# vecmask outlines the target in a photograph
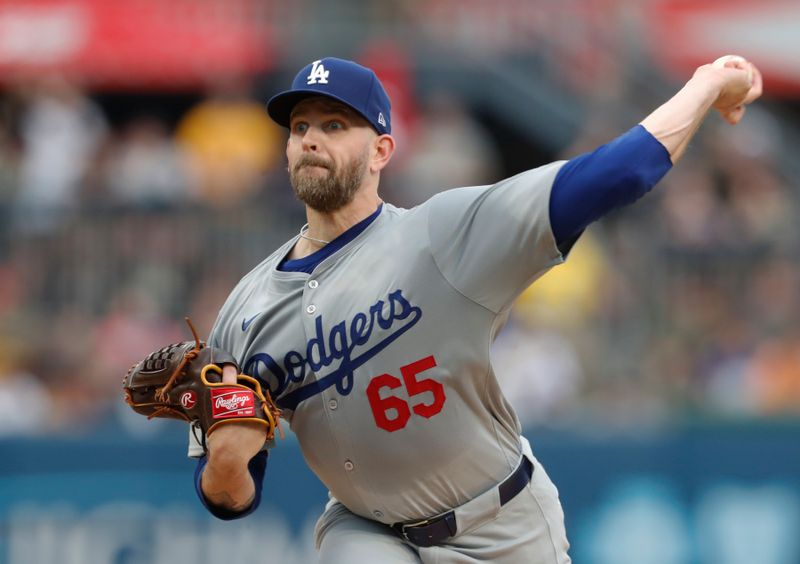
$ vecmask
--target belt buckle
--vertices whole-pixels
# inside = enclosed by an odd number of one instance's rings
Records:
[[[435,519],[427,519],[411,523],[404,523],[400,525],[400,532],[404,539],[410,542],[413,542],[409,537],[406,529],[409,529],[417,527],[424,526],[431,524]]]
[[[398,527],[399,532],[404,539],[413,544],[418,546],[425,547],[432,546],[436,543],[452,537],[457,533],[457,529],[455,513],[452,510],[444,514],[431,518],[411,523],[406,523]],[[438,534],[429,528],[432,526],[439,527]],[[441,526],[446,528],[446,534],[441,530]],[[410,530],[413,534],[408,534]],[[424,528],[424,532],[420,530]]]

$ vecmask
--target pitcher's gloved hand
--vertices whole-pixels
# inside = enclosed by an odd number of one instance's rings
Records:
[[[222,425],[237,422],[253,422],[263,426],[265,441],[273,440],[276,428],[282,433],[279,427],[280,411],[272,400],[268,390],[263,389],[259,381],[247,375],[237,374],[236,383],[226,383],[222,381],[223,366],[227,364],[238,366],[233,357],[223,350],[207,346],[205,342],[200,341],[191,322],[187,319],[195,340],[172,344],[152,353],[129,370],[123,381],[125,400],[135,411],[150,418],[159,417],[181,419],[197,425],[202,432],[201,444],[205,447],[205,439]]]

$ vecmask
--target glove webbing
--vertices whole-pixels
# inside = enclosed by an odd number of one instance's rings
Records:
[[[156,400],[166,403],[167,399],[167,395],[169,391],[175,383],[178,377],[182,374],[185,367],[188,363],[196,358],[201,349],[201,344],[197,333],[189,317],[186,317],[185,319],[195,339],[196,344],[195,348],[186,353],[180,363],[175,369],[166,383],[162,388],[156,391],[155,396]],[[155,417],[163,408],[153,413],[149,418]]]

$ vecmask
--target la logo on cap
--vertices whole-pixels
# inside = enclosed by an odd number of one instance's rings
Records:
[[[321,60],[317,60],[312,63],[312,68],[310,73],[307,79],[307,84],[327,84],[330,71],[325,70],[324,65],[321,64]]]

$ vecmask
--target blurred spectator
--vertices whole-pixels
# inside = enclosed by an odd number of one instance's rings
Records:
[[[207,99],[189,111],[180,122],[176,133],[178,142],[188,151],[201,199],[213,207],[233,207],[254,195],[261,186],[264,175],[272,167],[276,165],[283,150],[283,133],[266,113],[265,104],[256,102],[252,99],[248,82],[245,77],[224,77],[214,85]]]
[[[2,114],[0,117],[0,209],[4,208],[10,200],[14,193],[17,185],[17,167],[18,155],[12,139],[12,134],[9,125],[4,122]]]
[[[405,156],[414,150],[414,140],[419,121],[417,103],[414,92],[415,82],[412,64],[406,49],[395,41],[384,38],[371,40],[363,46],[361,54],[356,60],[361,64],[372,69],[379,77],[391,101],[391,116],[392,136],[396,139],[395,151],[392,157],[392,166],[390,170],[401,170],[405,165]],[[401,11],[408,8],[390,3],[383,5],[379,3],[370,3],[372,9],[387,9]]]
[[[15,343],[0,363],[0,416],[14,414],[4,428],[15,433],[88,429],[115,406],[127,413],[120,401],[119,382],[128,367],[158,346],[189,338],[182,317],[190,314],[202,337],[207,335],[220,305],[237,279],[296,229],[295,202],[284,171],[277,171],[283,152],[283,133],[267,118],[263,104],[252,100],[243,80],[225,80],[181,121],[172,141],[164,124],[148,117],[133,119],[107,144],[105,119],[83,92],[52,76],[16,97],[0,99],[0,200],[12,203],[0,225],[0,327],[11,327]],[[776,157],[789,127],[756,108],[737,128],[707,126],[683,160],[649,196],[586,230],[568,259],[522,294],[492,350],[501,387],[525,424],[565,423],[593,419],[639,429],[641,423],[692,413],[745,417],[797,414],[800,407],[800,332],[797,328],[800,294],[798,181]],[[366,58],[383,60],[387,83],[396,86],[398,136],[406,135],[406,153],[390,167],[389,202],[412,206],[441,189],[496,181],[503,176],[494,142],[456,97],[441,93],[427,99],[422,117],[417,116],[405,54],[380,40],[363,50]],[[597,96],[579,137],[563,155],[567,158],[605,143],[625,128],[621,96]],[[79,209],[90,188],[123,207]],[[17,409],[24,398],[49,408],[44,417]],[[195,200],[217,207],[212,215],[180,204]],[[94,163],[99,148],[105,152],[102,168]],[[61,221],[76,209],[79,221]],[[85,358],[97,359],[87,372]]]
[[[767,340],[755,352],[751,369],[749,374],[754,403],[759,413],[766,415],[791,414],[800,415],[800,326],[795,322],[795,327],[790,331]]]
[[[0,436],[37,434],[51,430],[51,399],[48,390],[39,379],[27,369],[25,358],[31,354],[29,348],[11,335],[2,335],[3,353],[0,357]]]
[[[126,127],[120,139],[112,150],[106,166],[105,183],[114,202],[130,205],[143,205],[176,204],[190,200],[189,171],[189,163],[188,156],[171,138],[164,123],[154,117],[140,117],[130,122]]]
[[[578,346],[580,328],[587,325],[598,311],[605,291],[604,281],[609,272],[606,260],[596,238],[587,232],[573,248],[568,262],[558,266],[523,292],[515,304],[511,320],[498,337],[492,350],[494,368],[505,395],[516,409],[522,424],[551,424],[569,417],[569,412],[578,399],[586,380]]]
[[[761,160],[749,159],[741,161],[734,174],[729,176],[728,197],[732,213],[740,230],[740,235],[752,240],[754,244],[775,244],[783,246],[796,231],[796,217],[792,213],[792,204],[789,200],[789,192],[783,182],[778,176],[775,166]]]
[[[130,367],[154,350],[168,344],[186,340],[188,331],[166,314],[161,304],[150,295],[144,285],[140,285],[122,289],[111,305],[106,316],[96,322],[90,343],[93,351],[93,363],[89,374],[84,375],[95,396],[105,404],[112,401],[119,401],[121,379]]]
[[[742,241],[736,232],[731,212],[720,199],[715,183],[714,171],[696,158],[688,157],[666,177],[662,185],[657,188],[661,197],[661,218],[665,231],[664,236],[666,244],[671,247],[680,247],[686,249],[706,249],[724,245],[729,246]]]
[[[99,397],[93,388],[91,376],[95,363],[86,361],[95,355],[90,338],[97,320],[87,312],[73,306],[65,306],[57,312],[48,312],[45,318],[37,320],[36,337],[28,339],[36,348],[35,369],[47,386],[52,397],[50,418],[54,432],[74,435],[93,431],[92,426],[107,407],[108,397]],[[105,376],[111,381],[110,375]]]
[[[0,366],[0,435],[21,435],[38,434],[52,430],[50,425],[51,403],[50,395],[46,387],[33,375],[10,366]],[[2,362],[7,365],[7,360]]]
[[[522,425],[553,425],[564,421],[577,401],[584,375],[578,353],[570,339],[556,331],[536,326],[522,317],[516,315],[513,321],[499,336],[492,349],[492,362],[502,390],[515,409]]]
[[[78,206],[83,180],[107,132],[106,122],[99,108],[74,85],[57,75],[52,75],[39,80],[25,96],[23,114],[20,118],[20,134],[23,150],[20,171],[20,185],[17,200],[17,226],[24,233],[41,233],[50,231]]]
[[[456,187],[488,184],[500,180],[499,156],[490,136],[477,121],[473,119],[457,97],[441,91],[428,96],[423,107],[416,135],[405,159],[403,168],[398,175],[398,182],[392,197],[393,202],[404,207],[411,207],[425,201],[437,192]]]
[[[18,152],[13,142],[11,129],[3,112],[2,103],[0,98],[0,261],[4,260],[8,251],[6,243],[9,236],[8,232],[11,218],[11,205],[17,189],[18,161]]]
[[[765,259],[751,275],[746,303],[740,304],[750,323],[763,335],[773,335],[785,332],[797,322],[800,311],[800,268],[797,261],[785,256],[776,256]]]
[[[698,295],[696,300],[691,300],[682,308],[687,312],[691,309],[697,310],[693,317],[695,324],[682,334],[683,349],[679,352],[691,363],[692,375],[688,386],[680,390],[685,397],[673,397],[677,405],[693,403],[700,406],[709,413],[720,412],[725,414],[752,415],[757,414],[757,407],[748,378],[748,372],[755,346],[753,326],[742,320],[735,301],[727,292],[711,287],[705,292],[705,296]],[[665,364],[660,368],[663,372],[668,366],[670,380],[681,378],[682,374],[672,371],[673,364]],[[699,288],[703,281],[697,281]],[[678,363],[677,369],[684,363]]]
[[[0,262],[0,319],[4,319],[4,316],[13,314],[23,301],[24,289],[24,285],[20,271],[11,264]]]
[[[201,338],[205,339],[209,334],[220,309],[238,280],[232,268],[228,267],[223,263],[217,263],[215,269],[203,273],[198,280],[187,311]]]
[[[538,280],[521,294],[514,307],[518,315],[553,327],[565,329],[574,329],[589,324],[593,315],[600,309],[605,292],[604,284],[610,275],[610,267],[597,238],[593,233],[585,233],[574,246],[570,253],[568,261],[554,268],[545,276]]]

